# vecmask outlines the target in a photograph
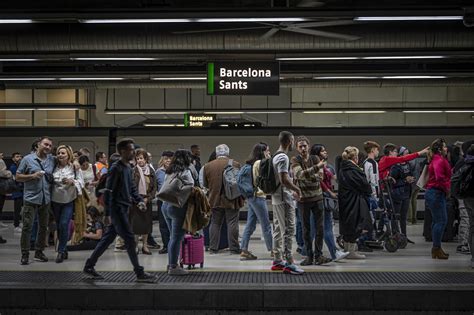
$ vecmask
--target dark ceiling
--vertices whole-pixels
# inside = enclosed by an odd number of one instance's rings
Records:
[[[316,75],[375,75],[400,74],[449,75],[455,77],[471,77],[474,69],[474,28],[469,27],[473,2],[456,0],[404,1],[288,0],[258,1],[135,0],[123,1],[109,0],[51,1],[0,1],[0,19],[34,19],[43,22],[28,24],[0,24],[0,59],[33,58],[37,61],[0,61],[0,77],[68,76],[121,76],[140,79],[163,75],[204,75],[206,62],[213,60],[274,60],[280,57],[355,57],[390,55],[419,56],[440,55],[448,58],[405,60],[337,60],[281,61],[282,76],[310,79]],[[302,17],[315,22],[351,21],[355,16],[370,16],[412,16],[427,15],[438,16],[455,15],[464,16],[464,20],[443,21],[355,22],[347,25],[307,28],[311,31],[323,31],[357,37],[355,41],[285,31],[291,23],[170,23],[80,24],[81,19],[97,18],[145,18]],[[82,61],[74,59],[83,57],[122,57],[151,57],[157,60],[139,61],[122,60],[106,61]],[[260,37],[273,27],[280,28],[279,32],[263,41]],[[209,31],[189,35],[176,32],[197,31]],[[234,27],[235,31],[214,31]]]

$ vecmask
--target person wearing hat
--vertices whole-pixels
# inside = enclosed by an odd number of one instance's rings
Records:
[[[167,248],[170,237],[170,232],[168,226],[164,217],[163,212],[164,207],[166,207],[166,203],[158,199],[157,201],[159,221],[159,228],[163,243],[163,248],[159,252],[159,254],[165,254],[168,252]],[[158,164],[158,168],[156,172],[157,186],[157,191],[160,190],[164,183],[165,176],[166,170],[169,166],[172,158],[174,154],[172,151],[167,150],[162,152],[160,160]]]
[[[392,221],[392,229],[406,236],[407,236],[407,232],[406,228],[407,224],[407,216],[410,203],[410,199],[412,191],[412,185],[415,181],[410,165],[406,162],[401,162],[391,167],[389,175],[392,179],[391,193],[393,202],[393,208],[395,215],[398,215],[400,222],[400,230],[395,220]],[[400,157],[408,155],[411,152],[405,147],[401,145],[398,149],[398,156]],[[407,241],[414,244],[411,240]]]

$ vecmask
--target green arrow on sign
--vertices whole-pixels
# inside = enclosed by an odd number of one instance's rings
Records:
[[[210,95],[214,95],[214,63],[208,63],[207,74],[207,84],[208,94]]]

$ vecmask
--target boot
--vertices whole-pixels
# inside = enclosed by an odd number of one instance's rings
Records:
[[[446,255],[440,247],[433,247],[431,252],[433,260],[434,259],[442,259],[446,260],[450,257]]]
[[[356,250],[356,243],[348,243],[346,242],[344,243],[345,251],[349,252],[349,255],[345,258],[348,259],[365,259],[366,257],[365,255],[357,253]]]

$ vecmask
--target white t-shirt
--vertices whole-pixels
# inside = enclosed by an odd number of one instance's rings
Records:
[[[276,182],[279,186],[276,191],[272,195],[272,205],[279,205],[285,203],[289,205],[290,207],[295,208],[295,203],[292,194],[291,190],[288,189],[282,185],[281,185],[279,177],[279,173],[288,173],[289,176],[292,177],[292,175],[289,169],[289,157],[284,153],[280,153],[274,156],[272,160],[276,179]]]

